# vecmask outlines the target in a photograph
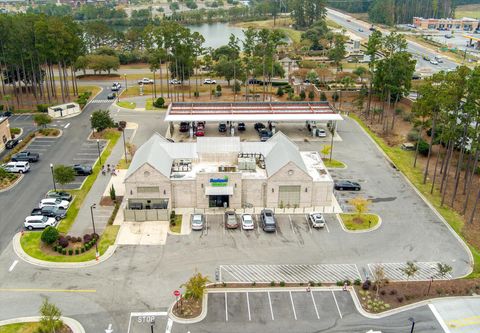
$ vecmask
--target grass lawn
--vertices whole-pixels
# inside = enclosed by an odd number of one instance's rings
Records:
[[[21,323],[11,324],[3,326],[0,326],[0,333],[36,333],[40,326],[40,323],[36,322],[31,322],[33,323]]]
[[[302,32],[289,27],[292,22],[291,19],[280,18],[276,20],[276,25],[273,24],[273,20],[264,20],[260,21],[242,22],[236,24],[236,25],[244,28],[248,28],[250,27],[260,29],[264,28],[271,29],[277,29],[283,32],[287,36],[294,42],[299,43],[301,39]]]
[[[158,108],[153,106],[153,100],[151,99],[147,99],[145,109],[148,110],[158,110],[156,111],[166,110],[166,108]]]
[[[42,231],[36,231],[34,232],[26,232],[21,239],[21,244],[24,251],[30,256],[40,260],[55,262],[82,262],[96,259],[95,258],[95,245],[89,250],[82,254],[76,255],[49,255],[44,253],[40,248]],[[117,225],[111,225],[106,227],[105,231],[101,236],[98,245],[100,256],[107,250],[110,245],[113,245],[120,227]]]
[[[175,233],[179,233],[181,232],[182,220],[182,215],[175,215],[175,226],[170,225],[170,231]]]
[[[131,161],[130,160],[130,156],[128,162],[128,164],[123,157],[118,163],[116,167],[118,169],[128,169],[128,168],[130,165]]]
[[[342,26],[332,20],[328,19],[326,21],[327,26],[328,26],[335,29],[341,29],[342,27]]]
[[[340,161],[333,159],[330,160],[329,158],[322,158],[322,159],[324,163],[327,168],[344,168],[346,167],[344,163]]]
[[[115,103],[120,107],[121,107],[129,109],[135,109],[136,107],[136,103],[132,102],[122,101]]]
[[[456,7],[455,12],[455,18],[469,17],[474,18],[480,18],[480,4],[471,4],[469,5],[461,5]]]
[[[441,196],[436,190],[432,195],[430,192],[431,183],[427,179],[427,184],[423,184],[423,170],[419,168],[413,168],[414,153],[400,149],[400,147],[390,147],[382,139],[377,136],[354,114],[350,114],[350,117],[358,122],[381,148],[390,158],[396,166],[414,185],[445,219],[460,237],[464,239],[462,234],[462,230],[465,222],[459,214],[449,207],[444,206],[440,206]],[[471,278],[476,278],[480,277],[480,252],[475,248],[469,245],[468,245],[472,253],[474,260],[473,272],[468,276]]]
[[[347,230],[353,230],[351,231],[360,230],[366,230],[374,228],[378,224],[379,220],[378,216],[374,214],[361,214],[359,218],[357,214],[349,214],[343,213],[339,214],[343,224]]]
[[[133,97],[140,96],[140,88],[139,84],[134,86],[129,86],[127,90],[122,92],[121,98],[129,97]],[[170,86],[170,93],[177,92],[181,95],[183,91],[187,97],[189,92],[188,82],[182,86],[180,85],[176,86],[176,90],[173,89],[173,86]],[[198,92],[207,92],[216,87],[215,85],[204,85],[198,84]],[[143,85],[143,95],[149,95],[153,94],[153,85]],[[162,90],[160,90],[160,85],[158,82],[156,86],[157,97],[161,97],[158,95],[162,92],[164,93],[166,99],[167,87],[164,83]],[[195,82],[193,81],[191,85],[191,89],[192,97],[195,90]]]

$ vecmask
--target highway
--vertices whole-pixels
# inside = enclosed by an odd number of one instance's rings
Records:
[[[443,57],[443,62],[438,65],[434,65],[422,58],[425,54],[428,58],[432,58],[436,55],[440,55],[438,53],[415,42],[408,41],[407,51],[411,53],[417,61],[416,67],[416,71],[423,72],[426,74],[437,72],[443,70],[455,69],[458,65],[457,63]],[[356,19],[353,17],[337,11],[327,8],[327,17],[331,20],[342,26],[356,35],[362,38],[368,39],[369,35],[372,33],[369,29],[372,24]],[[389,31],[382,29],[378,29],[384,34],[389,34]]]

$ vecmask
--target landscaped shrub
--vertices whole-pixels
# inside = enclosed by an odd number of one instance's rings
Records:
[[[80,251],[77,247],[75,250],[75,254],[77,255],[81,252]]]
[[[83,237],[83,242],[86,243],[90,242],[92,238],[93,237],[89,234],[85,234]]]
[[[69,249],[68,252],[69,255],[73,255],[73,249]]]
[[[283,91],[282,87],[279,87],[277,90],[276,95],[280,97],[284,95],[284,89]]]
[[[154,101],[153,106],[159,108],[163,108],[165,103],[165,101],[163,97],[160,97],[158,98]]]
[[[194,97],[199,97],[199,92],[197,91],[194,92]]]
[[[118,122],[120,128],[125,129],[123,128],[127,128],[126,127],[127,122],[123,120],[122,120]]]
[[[343,286],[344,285],[344,281],[337,281],[336,284],[338,286]]]
[[[313,101],[313,100],[315,97],[315,95],[313,91],[310,91],[308,94],[308,98]]]
[[[318,286],[320,286],[318,287],[322,286],[322,282],[318,282],[317,285]]]
[[[100,236],[98,234],[94,233],[91,234],[92,239],[92,241],[93,239],[95,244],[95,241],[99,239]]]
[[[49,105],[47,104],[37,104],[37,110],[38,112],[47,113],[48,111],[48,109]]]
[[[42,242],[46,243],[46,244],[50,245],[57,241],[59,237],[59,233],[57,229],[55,227],[49,226],[42,232],[41,238]]]
[[[349,286],[353,283],[349,280],[347,279],[343,281],[344,285],[346,282],[347,286]]]
[[[61,253],[64,255],[66,255],[67,251],[67,249],[63,248]]]
[[[371,286],[371,281],[367,279],[367,280],[364,281],[362,285],[362,289],[365,290],[369,290]]]
[[[311,286],[315,286],[315,282],[313,281],[309,281],[309,285]]]
[[[88,251],[91,247],[89,244],[91,243],[86,243],[85,246],[85,250]]]
[[[84,246],[80,248],[80,252],[83,253],[85,252],[85,247]]]
[[[396,295],[397,293],[396,289],[392,289],[390,292],[390,295]]]
[[[68,246],[69,242],[64,236],[62,236],[58,238],[58,243],[62,248],[66,248]]]
[[[361,280],[357,278],[357,279],[354,280],[354,285],[358,286],[361,285]]]
[[[420,139],[418,143],[418,151],[421,155],[426,156],[428,156],[429,148],[429,143],[422,139]]]
[[[405,112],[402,117],[403,120],[407,122],[411,122],[413,115],[412,117],[412,113],[409,113]]]
[[[69,235],[67,235],[66,238],[68,241],[71,241],[72,237]]]
[[[275,286],[275,282],[273,281],[271,281],[270,284],[270,286],[273,286],[271,287]]]
[[[420,136],[419,132],[417,130],[413,129],[407,134],[407,140],[413,142],[417,142],[419,140]]]
[[[278,284],[282,287],[284,287],[285,286],[285,282],[284,281],[280,281],[280,284]]]
[[[323,92],[321,92],[320,97],[320,101],[327,101],[327,98],[325,93]]]
[[[305,100],[306,96],[306,94],[304,90],[301,90],[299,96],[302,101]]]
[[[399,108],[396,108],[394,112],[395,112],[396,115],[400,115],[404,112],[403,109]]]

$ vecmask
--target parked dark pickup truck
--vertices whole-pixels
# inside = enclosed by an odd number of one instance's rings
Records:
[[[37,162],[39,159],[39,155],[40,154],[31,152],[25,151],[24,151],[14,155],[11,159],[14,162],[20,161]]]

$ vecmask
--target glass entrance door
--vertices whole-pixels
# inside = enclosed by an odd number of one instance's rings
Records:
[[[209,198],[209,207],[220,207],[218,208],[228,207],[229,205],[229,196],[227,195],[210,195]]]

